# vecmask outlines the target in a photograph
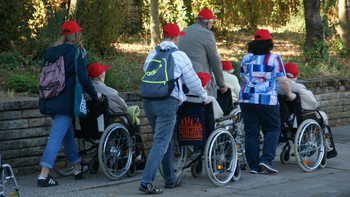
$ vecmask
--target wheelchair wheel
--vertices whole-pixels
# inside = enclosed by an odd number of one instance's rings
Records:
[[[285,145],[282,150],[282,151],[280,155],[280,160],[282,164],[287,164],[290,158],[290,146]]]
[[[186,165],[187,157],[187,146],[179,146],[177,142],[175,145],[174,143],[173,154],[174,152],[173,163],[173,167],[175,175],[178,179],[180,177],[183,171],[182,168]],[[159,167],[159,172],[164,179],[165,179],[165,177],[162,166],[161,164]]]
[[[294,147],[295,155],[297,162],[301,169],[307,172],[313,171],[320,165],[324,155],[324,138],[322,129],[316,121],[312,119],[307,119],[302,122],[298,128],[295,136],[294,143]]]
[[[137,163],[133,162],[132,163],[129,168],[129,169],[126,173],[127,176],[129,177],[133,177],[136,173],[136,164]]]
[[[101,137],[98,149],[98,154],[99,164],[101,169],[103,173],[108,179],[112,180],[116,180],[123,176],[129,169],[132,162],[132,143],[131,138],[127,129],[122,125],[118,123],[113,123],[107,127]]]
[[[59,175],[64,177],[68,176],[72,176],[73,174],[73,168],[67,161],[62,158],[65,158],[66,160],[65,156],[58,156],[56,160],[54,165],[53,166],[53,170]],[[60,161],[61,160],[63,161]]]
[[[55,163],[53,166],[53,170],[59,175],[64,177],[73,175],[73,168],[71,164],[69,164],[68,160],[63,150],[62,146],[61,149],[58,154],[56,158]],[[92,159],[93,157],[96,153],[97,142],[89,140],[86,140],[82,138],[76,138],[77,145],[77,149],[79,154],[82,158],[83,162],[85,160]]]
[[[241,170],[241,165],[239,161],[237,161],[236,169],[232,178],[231,181],[236,182],[238,182],[240,180],[241,176],[242,168]]]
[[[216,186],[222,186],[227,184],[232,178],[236,169],[237,163],[237,147],[234,139],[232,135],[226,130],[222,128],[220,128],[213,131],[210,135],[207,141],[205,146],[204,157],[204,161],[206,172],[212,184]]]
[[[203,168],[203,163],[201,159],[199,159],[195,161],[191,167],[191,175],[195,178],[200,178],[202,174]]]
[[[327,164],[327,160],[328,162],[327,158],[327,154],[326,147],[328,146],[325,146],[325,150],[324,153],[323,158],[319,166],[320,169],[326,168]]]
[[[88,163],[88,169],[90,173],[95,174],[98,172],[99,166],[98,155],[96,154]]]

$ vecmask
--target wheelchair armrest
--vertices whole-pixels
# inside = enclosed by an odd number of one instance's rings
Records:
[[[113,116],[123,116],[130,115],[128,113],[124,112],[119,112],[115,113],[111,113],[108,115]]]
[[[231,119],[235,117],[235,114],[229,114],[231,115],[224,116],[215,120],[215,122],[220,122]]]

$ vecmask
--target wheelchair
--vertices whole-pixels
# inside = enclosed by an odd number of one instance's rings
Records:
[[[287,101],[285,96],[278,96],[281,112],[281,131],[279,141],[281,143],[285,143],[280,154],[280,160],[282,164],[287,164],[291,156],[295,157],[299,167],[306,172],[311,172],[318,168],[325,168],[327,164],[327,159],[334,157],[337,155],[333,138],[330,127],[324,124],[322,116],[318,110],[302,110],[299,94],[294,101]],[[293,153],[291,153],[291,146],[290,141],[294,144]]]
[[[140,127],[132,124],[128,113],[117,113],[113,114],[109,113],[108,102],[107,98],[104,96],[100,101],[87,101],[87,106],[88,112],[86,117],[80,118],[76,118],[74,123],[75,127],[75,136],[79,153],[85,163],[86,158],[90,160],[87,162],[90,173],[97,173],[99,169],[102,171],[106,178],[110,180],[117,180],[126,174],[126,175],[130,177],[135,175],[136,170],[142,170],[146,162],[146,155],[142,141]],[[69,176],[73,174],[73,170],[62,151],[57,157],[53,170],[58,174],[62,176]]]
[[[205,105],[202,103],[185,102],[179,108],[177,116],[177,122],[174,131],[173,143],[174,149],[174,169],[176,177],[180,177],[183,171],[188,168],[191,168],[191,173],[193,177],[197,178],[201,176],[203,169],[203,164],[207,175],[211,183],[216,186],[224,186],[230,181],[238,181],[241,176],[241,166],[246,165],[244,154],[244,139],[243,122],[240,109],[237,107],[233,110],[227,111],[224,117],[214,120],[212,103]],[[239,158],[243,158],[245,164],[241,165]],[[159,169],[161,175],[164,177],[161,165]],[[228,94],[231,98],[231,93]]]

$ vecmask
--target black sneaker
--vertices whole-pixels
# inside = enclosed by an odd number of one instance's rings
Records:
[[[40,174],[37,181],[37,186],[42,187],[47,187],[54,186],[58,185],[58,182],[55,180],[54,180],[49,174],[47,178],[43,177]]]
[[[88,165],[84,164],[82,164],[82,169],[79,171],[77,171],[73,170],[74,176],[75,179],[78,180],[84,178],[83,175],[87,170],[88,172]]]
[[[177,179],[176,181],[170,184],[165,184],[165,188],[167,188],[171,189],[177,187],[181,185],[181,183],[180,179]]]
[[[277,173],[280,172],[271,165],[270,165],[264,163],[260,163],[259,165],[261,169],[269,173]]]
[[[139,191],[140,191],[150,194],[161,194],[164,192],[161,189],[156,187],[149,183],[145,184],[146,183],[141,183],[140,188],[139,186]]]

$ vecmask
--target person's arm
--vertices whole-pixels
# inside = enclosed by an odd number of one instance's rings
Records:
[[[293,93],[291,91],[288,80],[286,76],[280,76],[282,77],[278,77],[276,78],[280,89],[283,91],[290,101],[294,100],[296,97],[297,96]]]
[[[220,88],[221,92],[225,92],[227,91],[227,87],[225,84],[222,71],[221,59],[220,58],[217,51],[216,42],[215,38],[213,34],[210,34],[206,39],[206,47],[205,45],[208,61],[209,65],[211,68],[214,74],[217,86]]]
[[[194,70],[192,66],[192,63],[188,57],[184,52],[180,51],[173,52],[176,53],[180,56],[181,56],[181,60],[179,59],[177,60],[182,62],[178,63],[182,65],[178,67],[181,69],[182,77],[188,89],[194,94],[202,98],[202,101],[206,104],[210,103],[211,102],[209,98],[206,90],[202,87],[201,82],[198,76]]]
[[[83,58],[82,55],[82,49],[80,48],[77,49],[80,50],[77,59],[77,64],[78,78],[80,82],[82,85],[84,91],[94,100],[96,100],[100,98],[101,97],[100,94],[97,94],[89,78],[88,77],[86,59],[86,57]]]

